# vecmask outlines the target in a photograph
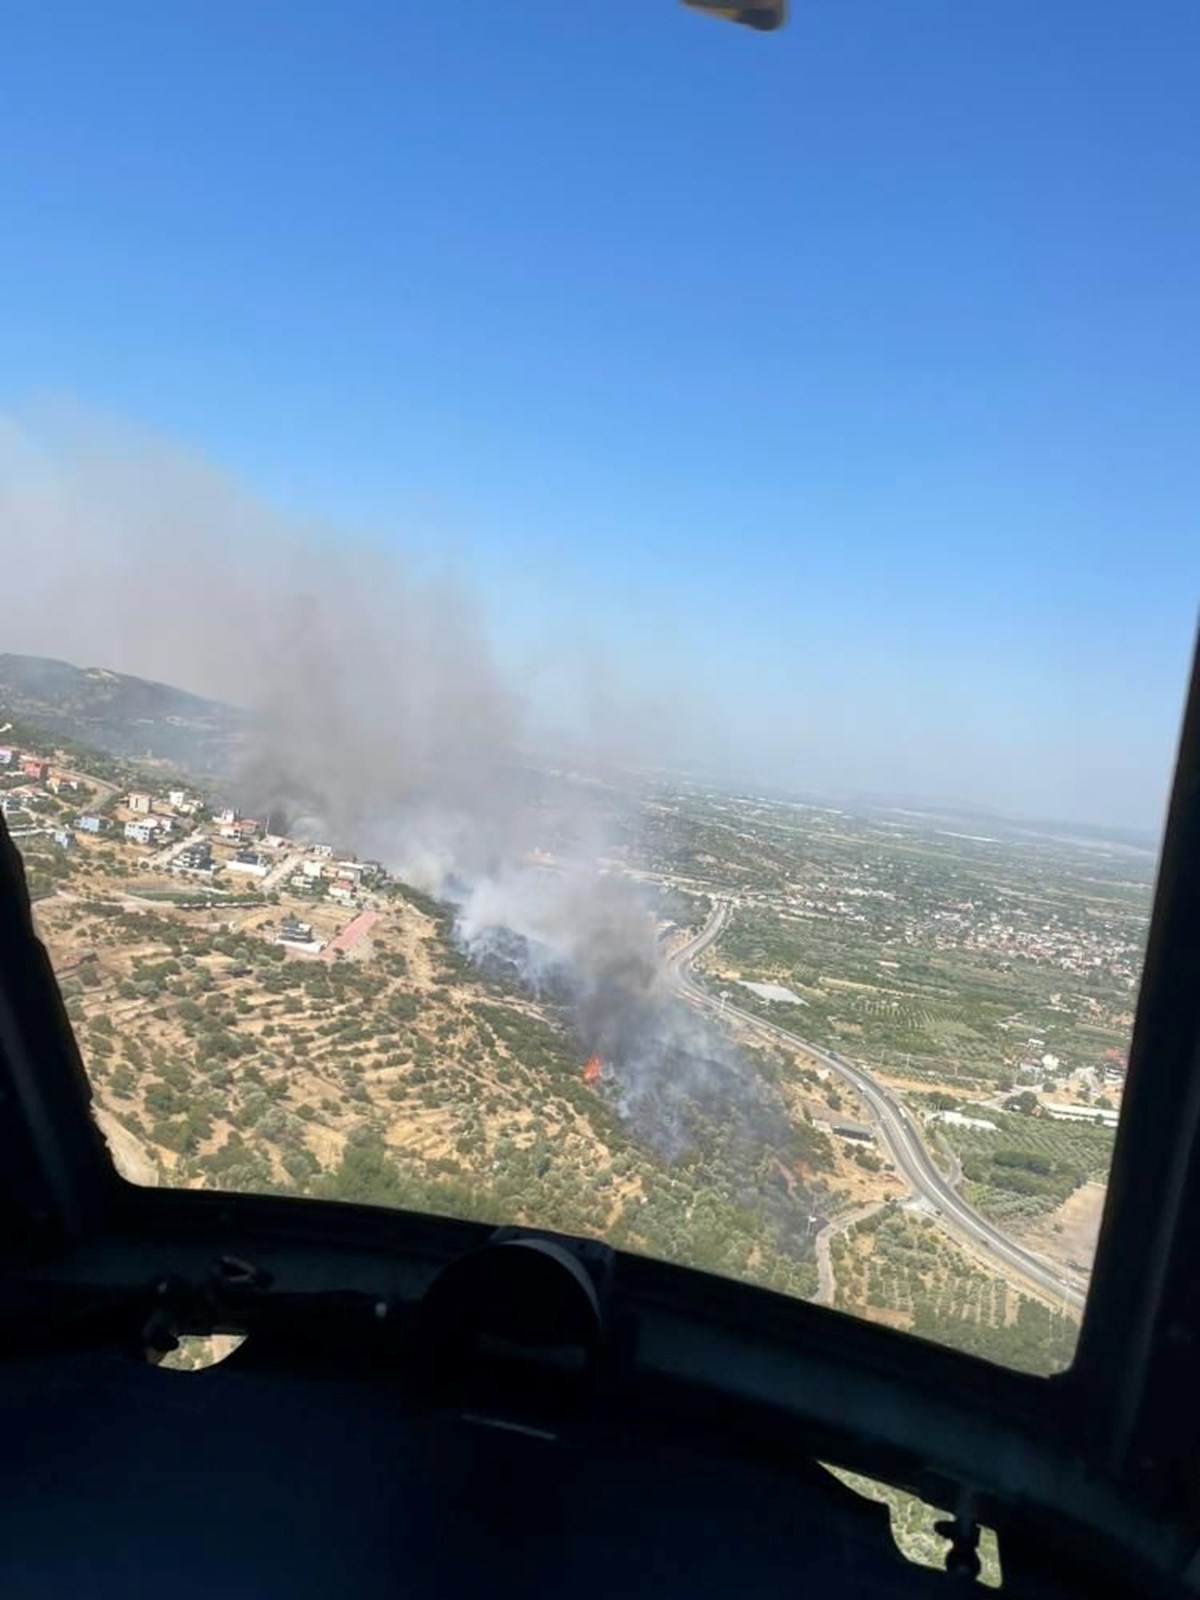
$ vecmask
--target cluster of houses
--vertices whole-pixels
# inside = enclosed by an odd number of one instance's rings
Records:
[[[1018,1065],[1019,1083],[1042,1085],[1046,1079],[1065,1077],[1085,1090],[1122,1089],[1127,1069],[1127,1059],[1122,1052],[1114,1048],[1106,1049],[1096,1065],[1078,1066],[1069,1071],[1060,1057],[1047,1049],[1042,1038],[1030,1037]]]
[[[164,851],[178,840],[182,841],[166,863],[173,873],[211,878],[217,870],[253,881],[264,881],[290,851],[296,856],[287,887],[306,896],[322,895],[349,908],[359,904],[363,890],[385,877],[379,863],[336,858],[333,846],[327,843],[304,846],[270,831],[268,824],[229,805],[216,811],[198,832],[204,802],[182,787],[165,790],[135,789],[124,795],[108,816],[100,809],[82,811],[71,824],[79,833],[96,837],[114,833],[129,844]],[[53,771],[49,759],[0,745],[0,776],[8,773],[41,784],[56,795],[75,793],[83,787],[74,776]],[[282,942],[311,947],[315,941],[307,924],[296,924]],[[19,784],[14,792],[0,797],[5,814],[21,805],[28,791]],[[60,826],[53,831],[56,842],[64,849],[76,848],[76,834]]]
[[[122,825],[125,841],[139,845],[152,845],[162,848],[169,846],[176,836],[183,822],[197,815],[201,803],[182,788],[174,788],[168,791],[165,801],[146,790],[131,791],[124,799],[123,808],[129,815]],[[103,818],[80,818],[80,826],[88,831],[103,832],[105,827]],[[88,828],[89,823],[99,825]]]
[[[53,770],[51,762],[40,755],[23,753],[11,747],[0,746],[0,775],[19,776],[30,781],[43,784],[49,792],[58,795],[78,793],[83,786],[74,775]]]
[[[382,868],[376,863],[353,860],[333,860],[331,848],[319,845],[301,864],[299,871],[289,881],[289,886],[296,892],[310,894],[323,891],[328,899],[346,906],[355,906],[362,888],[382,875]]]
[[[86,786],[72,773],[54,770],[50,760],[39,754],[21,751],[11,746],[0,746],[0,777],[23,780],[0,797],[0,812],[7,818],[33,824],[33,817],[24,815],[39,803],[31,791],[31,785],[36,784],[53,796],[61,798],[80,794]],[[32,825],[23,831],[49,831],[57,845],[64,849],[73,849],[76,844],[75,834],[68,828],[56,827],[46,830]]]
[[[9,774],[18,774],[37,782],[45,782],[51,777],[51,766],[48,760],[38,755],[21,752],[12,747],[2,746],[0,750],[0,771]]]
[[[124,808],[127,818],[123,821],[112,819],[97,810],[80,812],[71,826],[78,832],[96,837],[107,834],[114,827],[119,828],[127,843],[166,846],[173,839],[179,818],[196,815],[200,804],[183,790],[172,790],[169,794],[166,813],[149,792],[136,791],[125,797]],[[0,774],[5,770],[42,784],[48,792],[60,797],[79,793],[87,787],[71,774],[52,772],[49,763],[40,757],[22,756],[7,747],[0,747]],[[27,786],[20,786],[0,799],[0,807],[7,816],[13,809],[24,809],[37,801],[29,793]],[[74,848],[77,842],[75,832],[61,826],[53,830],[54,841],[64,849]]]
[[[337,858],[331,844],[298,845],[294,840],[271,832],[266,821],[244,815],[234,806],[226,806],[214,812],[202,838],[189,837],[170,859],[169,868],[173,873],[211,877],[218,871],[261,883],[293,853],[293,862],[286,888],[309,897],[320,895],[347,907],[358,906],[364,889],[383,879],[384,871],[380,863]],[[200,806],[183,791],[170,791],[165,804],[148,791],[134,791],[123,802],[129,820],[123,824],[125,839],[138,844],[169,844],[182,817],[195,817]],[[312,945],[311,937],[283,939],[285,943]],[[220,847],[233,846],[233,854]]]

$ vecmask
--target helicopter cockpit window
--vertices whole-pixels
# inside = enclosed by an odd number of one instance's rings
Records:
[[[23,65],[0,106],[0,130],[25,154],[5,207],[0,523],[7,606],[0,659],[0,793],[115,1164],[132,1183],[347,1199],[555,1229],[761,1285],[1042,1375],[1069,1367],[1084,1306],[1121,1105],[1200,572],[1184,509],[1192,372],[1176,266],[1194,246],[1193,163],[1173,127],[1190,53],[1164,32],[1135,37],[1045,14],[964,7],[927,38],[903,9],[880,4],[726,29],[677,6],[506,7],[503,28],[465,31],[454,7],[279,30],[244,18],[237,47],[176,17],[104,18],[103,73],[86,51],[65,59],[31,10],[5,46]]]

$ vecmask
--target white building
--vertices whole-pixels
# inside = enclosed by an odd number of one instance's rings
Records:
[[[157,831],[153,822],[147,819],[145,820],[133,820],[126,823],[124,829],[125,840],[143,845],[147,845],[153,842]]]
[[[1074,1103],[1042,1101],[1042,1110],[1045,1115],[1055,1120],[1059,1120],[1091,1123],[1111,1128],[1116,1128],[1119,1120],[1119,1112]]]
[[[172,863],[173,870],[180,872],[204,872],[211,873],[213,866],[211,846],[205,839],[187,846],[177,854]]]
[[[807,1005],[806,1001],[792,990],[780,984],[755,982],[747,980],[738,980],[741,985],[761,999],[771,1003],[779,1003],[803,1006]]]
[[[261,863],[245,862],[234,860],[226,864],[226,872],[237,873],[261,879],[266,877],[269,869]]]
[[[307,859],[301,863],[301,871],[304,877],[311,880],[322,880],[325,874],[325,868],[323,860]]]
[[[227,863],[226,870],[232,873],[239,873],[259,878],[266,878],[269,868],[256,853],[248,850],[243,850],[231,861]]]
[[[942,1123],[949,1126],[982,1131],[998,1131],[998,1125],[988,1119],[971,1117],[953,1110],[940,1110],[928,1114],[925,1119],[926,1124],[935,1123]]]

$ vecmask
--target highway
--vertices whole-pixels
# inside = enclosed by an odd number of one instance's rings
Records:
[[[949,1184],[930,1157],[911,1114],[897,1096],[874,1079],[865,1070],[771,1022],[764,1020],[726,1000],[715,999],[695,982],[689,972],[696,958],[719,938],[729,918],[729,902],[718,900],[704,929],[669,955],[668,964],[682,997],[714,1013],[729,1012],[760,1035],[800,1049],[845,1080],[866,1103],[896,1170],[952,1230],[999,1265],[1006,1277],[1014,1273],[1052,1297],[1080,1311],[1086,1296],[1076,1279],[1060,1274],[1053,1264],[1021,1246],[965,1202]]]

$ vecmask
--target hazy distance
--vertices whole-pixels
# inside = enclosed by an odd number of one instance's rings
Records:
[[[854,665],[863,638],[848,632],[842,654],[818,661],[803,638],[775,642],[769,670],[754,683],[736,644],[716,632],[690,654],[680,647],[660,673],[641,680],[638,659],[613,645],[628,623],[619,614],[555,612],[553,571],[541,581],[541,603],[552,624],[534,638],[506,602],[415,525],[404,548],[276,510],[247,486],[175,443],[61,405],[27,419],[0,418],[0,561],[19,578],[20,603],[5,620],[4,648],[135,673],[255,709],[298,707],[287,737],[317,740],[334,758],[347,718],[372,740],[371,765],[387,767],[389,731],[403,723],[399,744],[458,771],[455,781],[470,787],[501,752],[679,773],[855,801],[968,807],[1022,817],[1156,830],[1161,820],[1186,661],[1186,636],[1175,641],[1179,689],[1148,728],[1134,717],[1132,701],[1102,702],[1108,688],[1062,673],[998,715],[995,683],[965,681],[948,650],[941,687],[917,686],[902,652],[892,673],[870,681]],[[667,613],[662,633],[680,638],[680,618]],[[996,679],[1013,677],[1013,661],[996,661]]]

